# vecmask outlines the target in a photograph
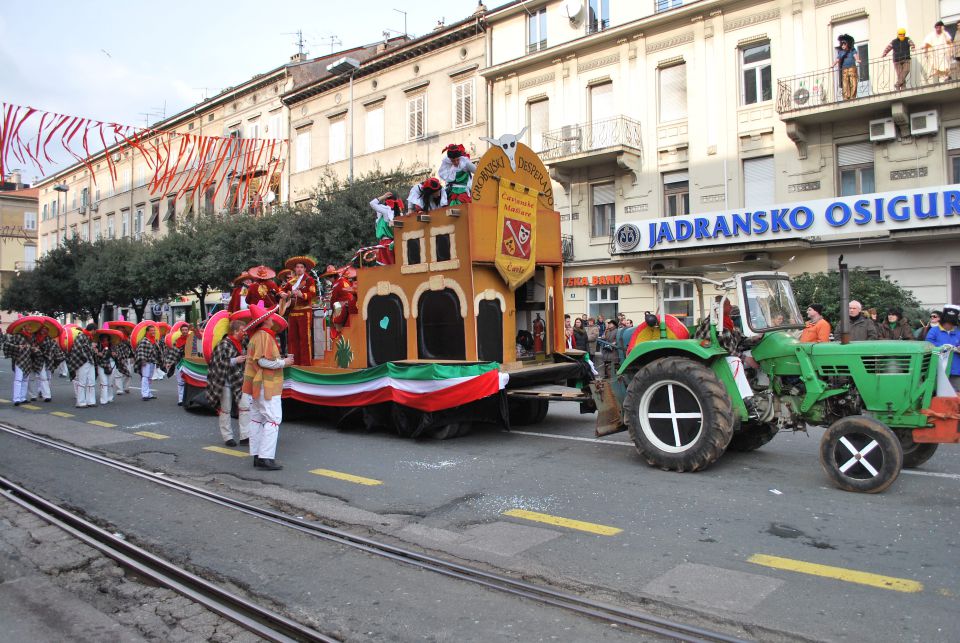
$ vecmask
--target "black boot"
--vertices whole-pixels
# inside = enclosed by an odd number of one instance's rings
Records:
[[[282,465],[277,464],[274,459],[261,459],[259,467],[264,470],[269,470],[271,471],[276,470],[280,470],[283,468]]]
[[[261,460],[258,456],[254,456],[254,468],[258,468],[262,467],[263,460]]]

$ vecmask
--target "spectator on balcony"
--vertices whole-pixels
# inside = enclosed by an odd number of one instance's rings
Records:
[[[880,57],[885,57],[888,53],[893,52],[892,60],[896,76],[896,81],[894,87],[897,92],[905,88],[907,77],[910,73],[911,57],[911,51],[915,49],[915,44],[910,38],[906,36],[906,30],[902,28],[897,31],[897,37],[891,41],[883,51]]]
[[[842,96],[844,101],[856,99],[859,79],[858,74],[858,67],[860,60],[858,53],[854,45],[854,40],[852,36],[844,34],[838,37],[837,57],[833,65],[840,69],[841,77]]]
[[[949,33],[945,30],[943,20],[938,20],[935,24],[933,30],[925,38],[923,47],[924,51],[927,76],[932,82],[946,82],[950,75],[950,59],[948,52],[953,41]]]

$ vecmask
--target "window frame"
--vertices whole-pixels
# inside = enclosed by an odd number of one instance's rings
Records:
[[[376,105],[368,107],[365,113],[364,126],[364,153],[373,153],[381,151],[385,148],[385,107],[382,101]],[[370,125],[371,121],[371,115],[379,113],[379,138],[375,142],[376,146],[371,146],[371,129]]]
[[[24,230],[36,231],[38,222],[37,219],[37,213],[33,211],[24,211],[24,221],[23,226]]]
[[[408,96],[406,103],[406,119],[407,123],[406,132],[408,142],[413,141],[421,140],[426,137],[426,122],[427,102],[426,93],[422,92],[412,96]],[[412,119],[419,111],[420,116],[419,131],[413,132],[414,129]]]
[[[839,197],[850,196],[854,196],[876,192],[876,174],[875,170],[876,166],[875,151],[873,157],[870,162],[855,163],[844,165],[840,165],[840,151],[844,144],[838,144],[835,149],[836,185],[836,192]],[[850,193],[844,193],[843,180],[844,174],[848,172],[853,172],[855,179],[855,191]],[[865,170],[869,170],[873,183],[873,189],[869,191],[864,191],[863,184],[863,178]],[[858,145],[863,143],[849,143],[845,145]],[[869,149],[873,150],[872,145]]]
[[[682,61],[677,63],[659,67],[657,71],[658,113],[658,123],[666,123],[679,122],[689,118],[689,86],[686,61]],[[684,102],[682,112],[677,115],[670,114],[671,118],[666,118],[664,114],[664,94],[663,75],[668,72],[673,74],[673,70],[683,67],[684,82],[683,87],[683,92]]]
[[[452,128],[456,129],[473,125],[475,121],[475,109],[476,103],[475,80],[472,76],[471,78],[452,83]],[[461,111],[466,112],[466,107],[461,110],[460,103],[464,103],[469,102],[469,118],[465,119],[460,119]],[[462,88],[467,88],[459,97],[458,91]],[[464,95],[468,89],[469,95]]]
[[[616,201],[616,186],[614,181],[603,181],[601,182],[591,183],[589,192],[590,202],[590,230],[592,239],[609,238],[613,228],[616,223],[616,213],[615,209]],[[607,224],[601,234],[596,234],[598,229],[597,220],[597,212],[598,204],[594,202],[597,188],[601,186],[612,186],[614,197],[612,202],[599,204],[599,206],[609,206],[609,210],[604,209]]]
[[[335,119],[331,119],[328,124],[328,163],[335,163],[347,160],[348,155],[347,144],[347,129],[345,116]],[[336,145],[339,144],[340,155],[335,158]],[[341,134],[335,134],[339,128]]]
[[[682,172],[688,175],[686,180],[680,181],[667,181],[668,177],[679,174],[679,172],[666,172],[662,173],[661,178],[664,196],[664,208],[663,212],[664,216],[682,216],[690,214],[690,201],[689,176],[687,171]],[[676,201],[685,196],[686,208],[678,208],[676,213],[671,213],[671,201]]]
[[[312,129],[304,129],[297,132],[295,139],[296,153],[295,158],[296,164],[295,171],[296,173],[307,171],[312,168]]]
[[[527,42],[526,53],[533,53],[544,50],[548,47],[547,34],[546,7],[542,7],[527,14]],[[534,34],[538,38],[533,40]]]
[[[544,139],[544,135],[549,131],[549,104],[550,106],[549,98],[545,97],[527,102],[528,146],[534,151],[540,153],[546,149],[546,145]],[[546,117],[545,126],[542,130],[538,132],[534,125],[534,109],[545,109]],[[539,140],[534,137],[539,133]]]
[[[772,57],[772,48],[770,40],[766,40],[744,45],[739,47],[741,74],[740,72],[741,83],[740,102],[741,106],[756,105],[771,102],[773,98]],[[745,56],[748,51],[762,47],[767,47],[767,59],[749,63],[745,62]],[[748,84],[746,78],[747,72],[752,72],[753,77],[752,82],[755,93],[755,100],[748,102],[747,95]],[[764,98],[763,85],[763,72],[764,68],[768,69],[767,85],[768,98]]]
[[[695,290],[693,282],[681,280],[670,280],[661,282],[663,291],[664,312],[679,318],[682,322],[685,320],[695,321],[694,317],[696,313],[695,306]],[[688,302],[688,313],[678,313],[670,311],[670,302]],[[680,286],[680,294],[676,297],[668,290],[675,286]],[[689,287],[689,296],[685,293]]]
[[[619,286],[596,286],[587,288],[587,309],[588,317],[592,317],[597,318],[602,312],[602,307],[607,306],[613,306],[613,314],[605,317],[608,319],[616,319],[619,312]],[[606,328],[602,328],[601,333],[605,332]]]
[[[601,32],[610,28],[610,0],[589,0],[586,7],[587,13],[587,18],[585,23],[587,35]],[[591,19],[591,13],[597,17]]]

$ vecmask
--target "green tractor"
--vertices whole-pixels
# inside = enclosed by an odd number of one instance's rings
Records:
[[[691,280],[697,286],[702,322],[695,330],[666,315],[646,317],[648,322],[618,339],[620,363],[613,373],[590,384],[598,413],[597,436],[628,430],[638,451],[650,465],[679,472],[703,470],[729,449],[749,452],[767,443],[781,430],[806,431],[808,425],[827,427],[820,444],[820,462],[829,479],[842,490],[879,493],[894,483],[902,467],[916,467],[930,458],[941,442],[960,442],[958,397],[938,377],[938,369],[949,368],[950,353],[942,355],[927,342],[892,341],[846,342],[846,320],[841,320],[841,343],[799,343],[798,338],[804,324],[786,273],[749,271],[718,282],[704,277],[654,276],[652,280]],[[703,286],[711,285],[723,293],[704,315]],[[847,310],[846,267],[841,263],[843,291],[841,310]],[[740,333],[731,314],[737,305],[740,312]]]

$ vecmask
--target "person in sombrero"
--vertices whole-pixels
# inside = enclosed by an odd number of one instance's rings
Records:
[[[301,366],[312,366],[312,311],[313,303],[317,296],[317,283],[308,272],[316,266],[316,261],[310,256],[296,256],[288,259],[284,265],[294,273],[281,285],[279,295],[282,300],[289,302],[289,311],[287,318],[289,326],[287,340],[288,352],[294,356],[294,364]]]
[[[106,328],[118,330],[124,334],[125,340],[118,343],[111,349],[115,364],[115,368],[113,372],[113,382],[115,389],[115,395],[127,394],[130,379],[134,364],[134,357],[133,348],[129,341],[129,337],[135,325],[131,322],[120,320],[106,322]]]
[[[31,347],[32,337],[28,332],[24,331],[18,333],[12,332],[6,335],[3,350],[4,356],[11,359],[14,374],[13,387],[13,400],[15,407],[28,401],[28,385],[29,377],[33,367],[33,352]]]
[[[247,272],[252,280],[251,285],[247,288],[246,302],[248,306],[256,304],[268,309],[276,307],[278,303],[278,290],[276,285],[273,280],[276,276],[275,271],[267,266],[260,265],[250,268]]]
[[[247,308],[246,296],[249,287],[253,282],[247,271],[244,271],[231,282],[232,288],[227,310],[232,313]]]
[[[266,310],[255,304],[250,307],[252,319],[245,329],[249,337],[242,387],[242,404],[250,408],[249,449],[254,458],[254,467],[266,470],[278,470],[283,467],[275,462],[275,456],[280,424],[282,420],[281,396],[283,388],[283,369],[293,363],[293,356],[281,357],[276,334],[286,328],[287,322],[272,310]]]
[[[138,344],[134,356],[134,371],[141,375],[141,395],[144,402],[157,398],[151,387],[151,381],[158,365],[162,364],[162,355],[157,336],[157,327],[150,323]]]
[[[33,338],[33,353],[34,363],[30,380],[29,392],[31,400],[41,397],[45,402],[52,402],[52,396],[50,384],[51,374],[65,358],[56,340],[51,337],[46,325],[39,327]]]
[[[249,405],[241,404],[241,393],[246,356],[244,352],[243,341],[247,322],[240,319],[234,319],[232,314],[228,331],[213,350],[208,369],[207,385],[204,390],[208,403],[217,410],[219,430],[226,446],[233,447],[238,445],[231,424],[231,413],[235,407],[238,412],[239,444],[247,444],[249,440],[250,412]]]
[[[70,349],[66,355],[66,361],[70,377],[73,381],[77,408],[97,407],[96,384],[96,354],[89,338],[88,331],[81,331],[76,336]]]

